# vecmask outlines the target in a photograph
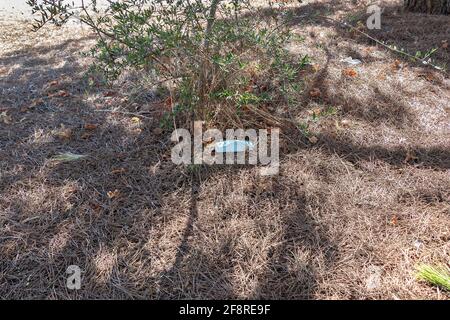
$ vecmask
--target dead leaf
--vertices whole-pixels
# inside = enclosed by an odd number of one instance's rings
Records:
[[[441,47],[444,49],[448,48],[448,40],[443,40],[442,43]]]
[[[320,65],[318,64],[314,64],[313,63],[312,68],[314,72],[318,72],[320,69]]]
[[[61,139],[66,140],[70,139],[72,136],[72,130],[73,129],[67,128],[66,129],[64,125],[61,125],[61,129],[57,132],[56,131],[56,136]]]
[[[60,83],[56,80],[54,80],[48,83],[49,88],[50,87],[53,87],[58,85]]]
[[[309,93],[311,97],[319,97],[321,96],[321,92],[319,88],[313,88]]]
[[[343,74],[346,76],[351,77],[356,77],[358,75],[357,71],[353,70],[355,69],[349,68],[347,68],[343,70]]]
[[[386,74],[384,72],[380,72],[377,77],[378,80],[384,81],[386,78]]]
[[[91,123],[87,123],[84,125],[84,129],[87,130],[95,130],[98,126],[99,125]]]
[[[33,108],[38,106],[42,104],[44,104],[44,100],[40,98],[36,99],[34,99],[33,102],[32,102],[30,107]]]
[[[398,225],[398,217],[394,214],[393,216],[392,214],[391,223],[394,227],[395,226]]]
[[[368,54],[372,53],[375,49],[376,48],[370,47],[368,48],[364,48],[364,52],[367,54]]]
[[[108,191],[107,194],[108,198],[112,199],[115,198],[119,197],[120,195],[120,191],[117,189],[113,190],[115,191]]]
[[[431,72],[425,72],[427,73],[422,73],[418,74],[418,77],[422,77],[424,78],[428,81],[432,82],[436,80],[434,76]]]
[[[210,144],[210,143],[214,142],[214,138],[212,137],[207,137],[209,138],[205,138],[202,143],[204,145]]]
[[[79,190],[77,186],[73,185],[69,185],[64,187],[64,191],[68,193],[68,194],[72,194],[78,192],[78,190]]]
[[[392,69],[397,70],[401,69],[403,66],[403,65],[400,60],[396,59],[391,65]]]
[[[139,124],[141,121],[141,119],[140,118],[135,116],[136,117],[132,117],[131,120],[133,123]]]
[[[22,112],[26,112],[30,110],[31,109],[33,109],[40,105],[44,104],[44,100],[40,98],[33,100],[31,104],[26,106],[24,106],[19,110]]]
[[[124,168],[117,168],[119,169],[115,169],[111,171],[111,174],[118,174],[125,173],[126,171],[126,169]]]
[[[163,131],[161,128],[158,127],[154,129],[153,132],[155,135],[161,135]]]
[[[104,97],[112,97],[117,95],[117,92],[110,90],[103,93]]]
[[[48,96],[51,97],[69,97],[70,95],[70,93],[65,90],[60,90],[54,93],[49,94]]]
[[[322,109],[320,108],[316,108],[312,110],[309,110],[308,112],[309,114],[314,117],[319,117],[321,115],[322,111]]]
[[[99,213],[101,209],[101,206],[99,204],[92,202],[91,201],[90,206],[94,211],[96,214],[100,214]]]
[[[312,136],[308,138],[308,139],[310,143],[315,144],[318,142],[318,138],[316,136]]]
[[[164,101],[164,105],[165,109],[170,110],[172,109],[173,101],[172,102],[172,97],[170,96]]]

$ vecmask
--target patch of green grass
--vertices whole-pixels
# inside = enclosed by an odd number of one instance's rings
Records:
[[[312,60],[310,56],[309,55],[306,55],[302,56],[302,57],[299,62],[299,69],[302,69],[306,67],[304,66],[311,64],[312,62]]]
[[[177,116],[177,115],[186,110],[188,110],[188,108],[181,105],[176,105],[173,111],[168,112],[164,113],[160,121],[160,127],[161,129],[170,131],[174,129],[174,121]]]
[[[450,268],[443,266],[436,267],[430,265],[424,264],[417,267],[417,279],[424,280],[433,285],[438,286],[450,292]]]
[[[439,48],[433,48],[425,52],[417,51],[415,55],[416,58],[421,59],[423,60],[428,58],[435,53],[438,49]]]
[[[330,106],[325,109],[321,110],[318,112],[313,112],[311,116],[311,120],[315,122],[317,122],[320,118],[329,116],[333,116],[337,114],[338,113],[338,109],[337,108],[333,106]]]
[[[296,34],[292,34],[291,36],[291,40],[294,42],[300,43],[305,41],[306,38],[302,35]]]
[[[309,124],[306,122],[300,122],[299,124],[298,122],[298,127],[302,134],[307,138],[311,136],[311,133],[309,129]]]
[[[329,116],[336,115],[338,113],[338,109],[337,108],[333,106],[329,106],[326,110],[322,111],[321,115],[324,116]]]

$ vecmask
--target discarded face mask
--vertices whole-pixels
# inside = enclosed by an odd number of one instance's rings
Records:
[[[252,150],[254,147],[253,143],[249,141],[241,140],[226,140],[218,142],[215,145],[215,152],[220,153],[226,153],[245,152],[248,148],[248,150]]]

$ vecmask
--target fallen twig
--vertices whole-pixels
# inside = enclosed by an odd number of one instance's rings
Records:
[[[447,74],[447,71],[443,69],[443,68],[433,64],[430,62],[426,60],[429,56],[429,55],[421,59],[404,51],[400,50],[388,45],[383,42],[364,32],[360,30],[345,22],[340,21],[326,16],[317,15],[316,17],[332,21],[339,24],[343,27],[345,27],[355,31],[382,46],[390,50],[413,59],[413,60],[421,62],[424,65],[428,65],[446,74]]]
[[[148,119],[152,119],[154,118],[143,115],[143,113],[136,113],[124,111],[112,109],[101,109],[99,110],[94,110],[97,112],[103,112],[114,113],[118,113],[126,115],[130,115],[138,117],[140,117]],[[149,112],[144,112],[147,113],[151,113]]]

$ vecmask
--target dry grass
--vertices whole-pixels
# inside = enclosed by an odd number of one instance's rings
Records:
[[[356,35],[320,20],[302,19],[293,26],[305,41],[292,44],[292,52],[311,55],[316,67],[306,73],[301,102],[287,110],[300,121],[307,121],[315,110],[336,107],[337,113],[310,121],[309,132],[319,140],[302,147],[288,146],[284,147],[280,175],[272,178],[259,177],[257,167],[203,167],[194,172],[171,164],[169,133],[157,131],[161,114],[161,105],[153,93],[135,95],[136,80],[131,76],[111,90],[119,92],[111,97],[102,85],[90,87],[83,75],[90,61],[76,55],[92,43],[87,30],[73,35],[66,30],[48,29],[46,41],[26,31],[26,24],[3,21],[0,54],[0,108],[11,116],[11,123],[0,122],[0,295],[4,299],[18,298],[78,299],[83,298],[172,298],[377,299],[448,299],[448,294],[415,280],[415,266],[421,263],[438,264],[449,263],[450,237],[450,135],[449,119],[450,81],[446,75],[404,60]],[[398,40],[400,45],[411,50],[424,50],[449,38],[448,30],[435,28],[447,24],[449,17],[398,14],[381,20],[389,32],[374,35]],[[333,6],[326,2],[313,1],[300,6],[297,13],[318,12],[336,17],[361,12],[365,6],[343,1]],[[84,270],[81,291],[71,291],[65,288],[66,268],[73,263]],[[97,112],[97,108],[113,108],[118,106],[131,112],[146,111],[147,117],[136,123],[130,115]],[[76,162],[56,163],[48,159],[61,152],[88,154],[88,158]],[[348,77],[341,73],[346,67],[340,60],[350,55],[364,62],[356,67],[357,77]],[[437,60],[449,63],[449,48],[437,51]],[[71,94],[65,97],[51,95],[61,89]],[[315,87],[321,92],[318,98],[308,94]],[[418,30],[406,21],[422,21]],[[98,124],[94,130],[85,129],[85,124]]]

